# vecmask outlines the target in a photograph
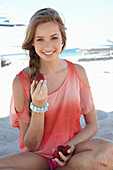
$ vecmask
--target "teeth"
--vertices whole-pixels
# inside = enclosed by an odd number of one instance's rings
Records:
[[[44,53],[48,55],[49,55],[53,53],[54,52],[47,52],[49,53]]]

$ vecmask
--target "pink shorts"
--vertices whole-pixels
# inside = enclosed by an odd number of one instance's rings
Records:
[[[60,165],[56,165],[56,163],[50,159],[46,158],[45,158],[48,162],[50,166],[50,169],[53,170],[58,169],[56,168],[62,167]]]

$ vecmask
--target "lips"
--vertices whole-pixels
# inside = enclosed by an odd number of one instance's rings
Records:
[[[48,56],[53,55],[55,51],[51,51],[53,52],[43,52],[43,54]]]
[[[54,52],[49,52],[44,54],[49,55],[53,53]]]

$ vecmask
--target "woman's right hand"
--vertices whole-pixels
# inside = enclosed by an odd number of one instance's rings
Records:
[[[63,161],[61,161],[61,160],[57,158],[53,159],[54,162],[61,166],[62,166],[66,165],[69,160],[72,156],[73,153],[75,149],[75,146],[74,145],[70,146],[70,147],[67,152],[68,152],[69,155],[66,156],[62,154],[64,153],[60,152],[59,153],[59,154],[61,158]]]
[[[35,81],[32,82],[31,87],[31,95],[32,101],[34,106],[39,107],[43,107],[47,101],[47,97],[48,93],[47,84],[46,80],[42,81],[44,80],[40,80],[40,81],[37,86],[35,90]]]

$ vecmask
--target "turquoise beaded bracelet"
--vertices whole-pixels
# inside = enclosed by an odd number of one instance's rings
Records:
[[[30,109],[35,112],[40,113],[45,113],[48,109],[49,104],[47,102],[44,106],[44,107],[41,108],[39,107],[34,106],[32,102],[30,104]]]

